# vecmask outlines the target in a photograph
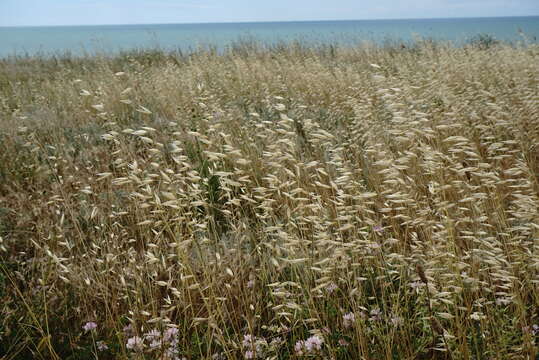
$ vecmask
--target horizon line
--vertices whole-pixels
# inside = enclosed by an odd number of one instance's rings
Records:
[[[360,19],[346,19],[302,20],[275,20],[253,21],[234,21],[212,22],[175,22],[153,23],[118,23],[96,24],[69,24],[47,25],[0,25],[0,28],[25,28],[48,27],[79,27],[116,26],[133,26],[156,25],[198,25],[221,24],[249,24],[280,23],[325,22],[344,21],[342,22],[363,21],[376,21],[399,20],[440,20],[463,19],[477,19],[516,18],[539,17],[539,14],[535,14],[531,15],[494,16],[474,16],[452,17],[428,17],[392,18],[382,18]]]

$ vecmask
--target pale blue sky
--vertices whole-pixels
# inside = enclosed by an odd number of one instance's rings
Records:
[[[269,21],[290,21],[315,20],[417,18],[456,17],[514,16],[539,15],[539,0],[352,0],[271,0],[267,1],[253,0],[0,0],[0,26],[43,25],[71,25],[173,23]]]

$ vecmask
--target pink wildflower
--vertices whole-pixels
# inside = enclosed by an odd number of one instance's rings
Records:
[[[86,332],[94,330],[97,328],[97,324],[94,322],[88,322],[83,326],[83,330]]]
[[[130,336],[134,335],[133,326],[130,324],[128,325],[123,328],[123,331],[126,336]]]
[[[335,283],[331,283],[326,286],[326,291],[330,294],[334,292],[334,291],[338,289],[338,287]]]
[[[304,345],[307,352],[315,352],[321,350],[322,345],[324,341],[322,338],[316,335],[313,335],[306,340]]]
[[[96,343],[98,351],[104,351],[108,349],[108,347],[106,343],[102,341],[99,341]]]
[[[355,314],[352,312],[345,314],[343,316],[344,327],[347,328],[351,327],[354,325],[355,321]]]
[[[156,329],[154,329],[148,332],[149,333],[144,334],[144,338],[148,340],[155,340],[160,338],[161,336],[161,332]]]
[[[296,342],[294,349],[296,354],[300,356],[304,354],[303,353],[305,342],[302,340],[300,340]]]
[[[379,309],[377,308],[370,311],[371,318],[370,316],[370,319],[372,321],[381,321],[382,319],[382,311]]]
[[[249,335],[244,335],[244,339],[243,339],[242,343],[244,347],[248,347],[253,345],[255,341],[255,339],[252,335],[248,334]]]
[[[165,342],[170,342],[176,339],[178,335],[179,331],[177,328],[173,327],[166,329],[163,338]]]
[[[144,346],[144,344],[143,339],[137,336],[135,336],[130,338],[129,338],[126,345],[126,348],[131,350],[139,352],[143,350]]]

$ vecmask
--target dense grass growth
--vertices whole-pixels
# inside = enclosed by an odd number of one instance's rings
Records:
[[[0,61],[0,357],[7,359],[240,359],[245,358],[298,359],[536,359],[539,351],[539,48],[500,45],[456,47],[426,42],[412,46],[340,48],[335,46],[311,48],[296,44],[265,49],[252,45],[234,46],[222,55],[208,50],[186,55],[157,52],[126,53],[112,58],[21,58]]]

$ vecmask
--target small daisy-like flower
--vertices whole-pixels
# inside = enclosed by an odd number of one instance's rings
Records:
[[[174,346],[170,346],[167,350],[166,353],[168,356],[169,357],[173,359],[180,358],[178,357],[179,351],[179,349],[178,348]]]
[[[245,347],[247,352],[246,351],[245,355],[247,359],[247,355],[252,353],[253,358],[259,357],[263,357],[264,353],[264,349],[268,347],[267,341],[263,338],[260,338],[249,334],[244,336],[242,343],[243,347]]]
[[[411,282],[409,285],[413,290],[417,290],[422,287],[426,285],[425,284],[419,281],[413,281],[415,282]]]
[[[151,349],[155,349],[163,347],[162,346],[162,341],[158,339],[156,339],[152,341],[149,346],[150,346]]]
[[[294,347],[295,353],[300,356],[304,354],[303,353],[305,342],[302,340],[298,340],[300,341],[297,341]]]
[[[338,289],[338,287],[335,283],[331,283],[326,286],[326,291],[330,294],[334,292],[334,291]]]
[[[535,336],[539,334],[539,325],[535,324],[531,326],[526,326],[522,328],[522,331],[527,334],[531,334],[529,335]]]
[[[242,343],[244,347],[249,347],[253,345],[255,341],[255,337],[249,334],[248,335],[244,335],[244,339],[243,339]]]
[[[127,336],[132,336],[134,334],[132,325],[130,324],[126,326],[123,329],[124,334]]]
[[[161,336],[161,332],[156,329],[154,329],[148,332],[149,333],[144,334],[144,338],[148,340],[155,340],[160,338]]]
[[[98,351],[104,351],[108,349],[108,347],[106,343],[102,341],[99,341],[96,343]]]
[[[179,331],[177,328],[173,327],[166,329],[163,338],[164,341],[166,342],[170,342],[177,338],[178,336]]]
[[[370,316],[370,319],[372,321],[381,321],[382,319],[382,313],[380,309],[377,308],[370,311],[371,318]]]
[[[253,351],[249,350],[247,351],[246,351],[244,355],[245,359],[254,359],[255,357],[255,353]]]
[[[97,328],[97,324],[94,322],[88,322],[83,326],[83,330],[86,332],[94,330]]]
[[[321,350],[322,345],[324,341],[322,338],[316,335],[314,335],[305,340],[304,346],[308,353],[309,352],[315,352],[319,350]]]
[[[355,321],[355,314],[352,312],[348,313],[343,315],[344,328],[348,328],[354,325]]]
[[[143,339],[137,336],[136,336],[129,338],[127,341],[126,348],[130,350],[136,351],[138,352],[143,350],[144,346],[144,344]]]

